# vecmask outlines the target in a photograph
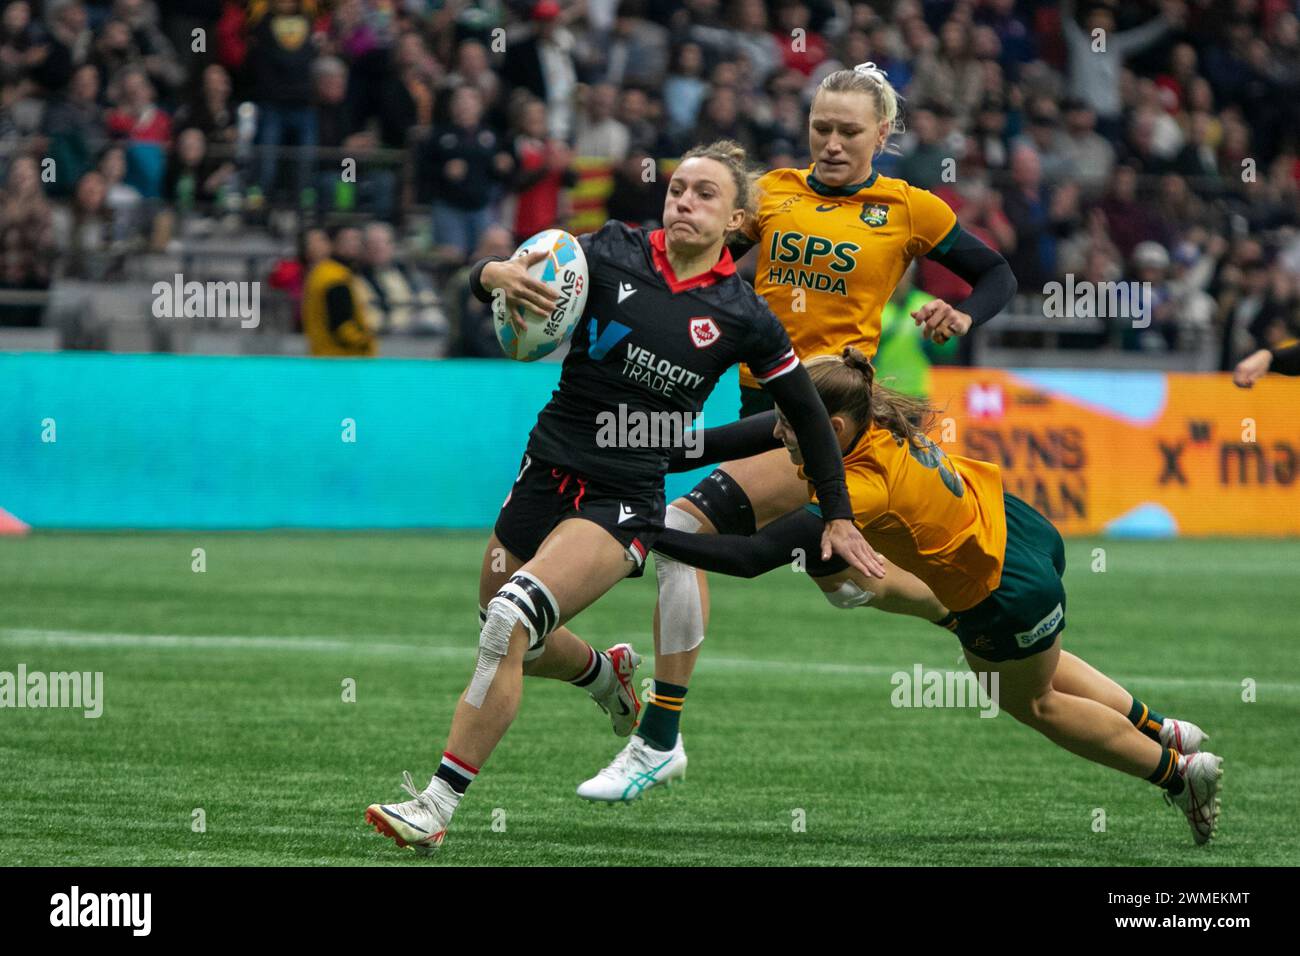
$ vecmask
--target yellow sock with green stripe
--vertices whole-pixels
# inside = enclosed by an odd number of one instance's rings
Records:
[[[688,688],[655,679],[653,692],[647,704],[636,733],[655,749],[669,752],[675,747],[678,735],[681,713]]]
[[[1156,770],[1146,779],[1175,796],[1184,790],[1185,782],[1178,770],[1180,757],[1177,752],[1171,748],[1164,748]]]
[[[1164,716],[1151,710],[1143,703],[1134,697],[1127,717],[1133,725],[1146,736],[1158,743],[1160,742],[1160,731],[1164,721]]]

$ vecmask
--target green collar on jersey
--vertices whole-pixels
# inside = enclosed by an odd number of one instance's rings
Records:
[[[870,176],[860,183],[837,187],[830,186],[820,182],[810,168],[807,178],[808,186],[821,195],[847,197],[853,196],[862,189],[871,187],[876,181],[879,175],[878,171],[873,169]]]

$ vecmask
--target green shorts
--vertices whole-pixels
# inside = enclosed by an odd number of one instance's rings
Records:
[[[743,419],[758,414],[774,409],[775,403],[769,394],[761,388],[750,387],[742,385],[740,388],[741,398],[740,412],[739,417]]]
[[[1059,532],[1047,519],[1022,500],[1009,493],[1004,493],[1007,530],[1006,552],[999,587],[986,599],[968,610],[955,613],[955,632],[964,647],[980,657],[993,662],[1025,658],[1048,649],[1065,627],[1066,596],[1061,578],[1065,568],[1064,544]]]

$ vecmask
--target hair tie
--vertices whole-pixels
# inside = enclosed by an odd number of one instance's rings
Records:
[[[887,82],[887,72],[877,67],[875,63],[870,61],[856,65],[853,69],[855,73],[880,82]]]

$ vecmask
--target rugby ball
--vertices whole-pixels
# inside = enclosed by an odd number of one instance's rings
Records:
[[[568,339],[585,308],[589,283],[588,268],[583,250],[576,238],[564,230],[552,229],[537,233],[521,244],[510,259],[517,259],[539,250],[547,250],[548,256],[530,267],[529,275],[553,288],[559,297],[555,308],[550,315],[541,315],[522,306],[514,306],[516,314],[524,321],[525,329],[521,334],[509,320],[504,296],[494,295],[492,305],[495,333],[504,354],[511,359],[530,362],[548,355]]]

